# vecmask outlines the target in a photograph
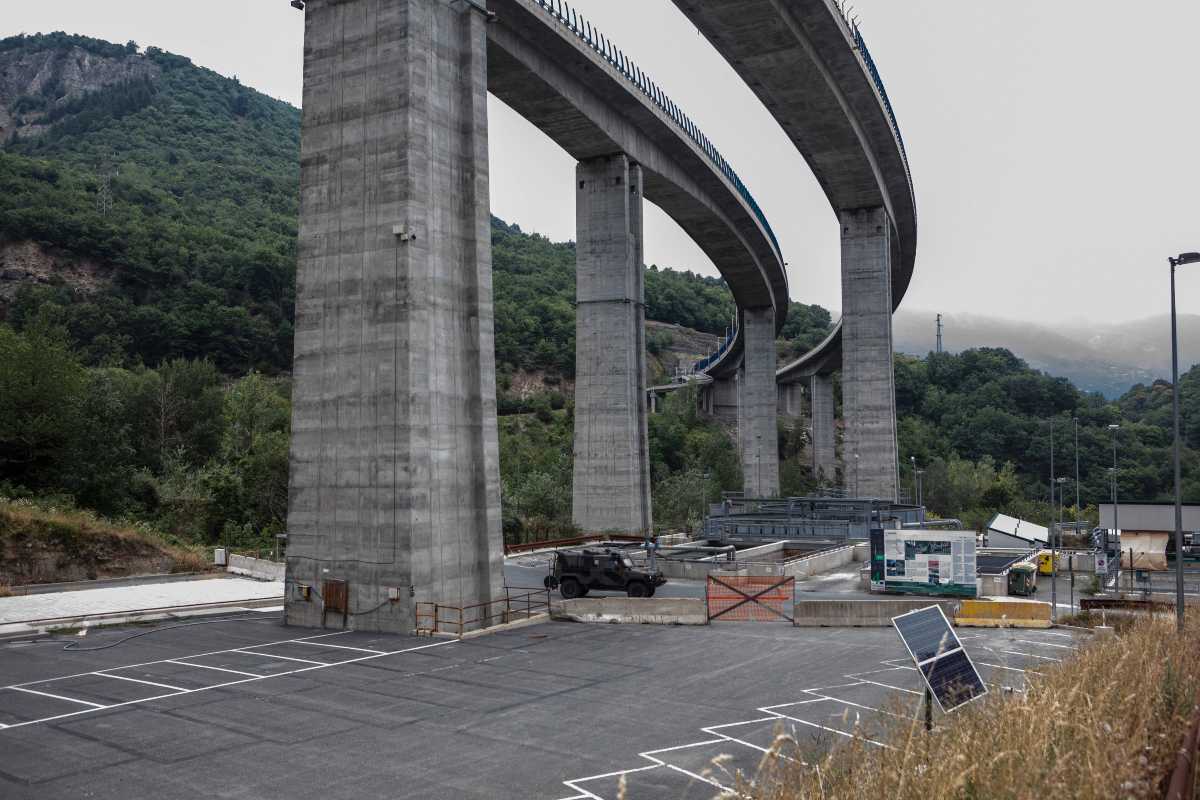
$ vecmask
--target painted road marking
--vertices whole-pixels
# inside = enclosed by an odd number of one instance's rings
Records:
[[[89,706],[95,709],[100,709],[107,708],[108,706],[61,695],[44,692],[21,687],[7,687],[18,691],[69,702]],[[5,727],[18,727],[22,722]],[[77,713],[87,713],[85,712],[74,712]]]
[[[313,662],[313,665],[282,672],[243,678],[209,686],[183,690],[155,696],[105,705],[98,704],[26,688],[27,684],[2,687],[90,706],[86,709],[7,725],[5,730],[46,723],[105,710],[147,703],[159,700],[292,675],[321,670],[342,665],[370,661],[390,656],[459,643],[456,638],[442,641],[399,650],[367,655],[337,662],[325,663]],[[241,648],[183,657],[190,658],[221,653],[244,652]],[[168,660],[161,660],[130,666],[143,666],[149,664],[164,663]],[[94,671],[66,677],[78,677],[97,674]],[[63,678],[32,682],[40,685]],[[254,654],[260,657],[270,658],[265,654]],[[111,669],[122,669],[127,667],[115,667]]]
[[[171,659],[163,662],[195,668],[205,669],[250,677],[261,677],[257,674],[230,669],[223,667],[219,667],[202,664],[196,664],[181,660]]]
[[[186,691],[183,687],[179,687],[145,680],[107,673],[108,672],[98,671],[92,674],[102,677],[111,678],[120,680],[148,685],[180,692]]]

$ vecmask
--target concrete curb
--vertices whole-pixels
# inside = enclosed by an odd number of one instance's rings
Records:
[[[19,621],[0,625],[0,638],[8,638],[15,635],[42,634],[62,628],[86,628],[110,625],[116,625],[172,619],[226,614],[232,611],[257,609],[283,605],[283,596],[272,598],[255,599],[206,604],[113,612],[104,614],[86,615]]]
[[[590,623],[655,624],[660,625],[708,625],[708,618],[704,599],[695,598],[646,598],[599,597],[567,600],[554,606],[550,616],[556,620]]]

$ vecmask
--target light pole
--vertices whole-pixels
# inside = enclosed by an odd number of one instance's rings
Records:
[[[922,521],[924,521],[923,516],[924,516],[923,493],[923,475],[925,474],[925,470],[918,469],[916,472],[917,480],[917,491],[918,495],[917,500],[917,505],[922,508]]]
[[[1183,559],[1180,450],[1180,428],[1178,362],[1178,342],[1176,308],[1175,273],[1177,267],[1200,262],[1200,253],[1188,252],[1180,255],[1176,258],[1169,258],[1170,270],[1171,319],[1172,335],[1172,399],[1174,446],[1175,542],[1176,574],[1176,612],[1178,629],[1182,632],[1184,624]]]
[[[1075,521],[1077,524],[1080,520],[1081,507],[1080,490],[1079,425],[1078,417],[1073,417],[1074,429],[1075,472],[1076,503],[1075,506]],[[1078,532],[1078,525],[1075,530]]]
[[[859,498],[859,455],[856,451],[853,455],[854,459],[855,473],[855,498]]]
[[[917,465],[915,456],[910,456],[913,474],[913,494],[912,501],[915,506],[917,503],[917,496],[918,492],[917,483]]]
[[[1051,594],[1052,616],[1056,622],[1057,616],[1056,588],[1057,584],[1057,550],[1060,544],[1059,540],[1062,530],[1063,504],[1063,486],[1068,479],[1064,477],[1057,477],[1054,482],[1058,489],[1058,521],[1055,533],[1051,540],[1052,558],[1052,590]],[[1053,496],[1051,510],[1053,515]]]
[[[1120,424],[1109,424],[1108,428],[1112,433],[1113,457],[1113,465],[1110,470],[1112,478],[1111,485],[1111,491],[1113,507],[1113,525],[1112,530],[1114,538],[1119,536],[1119,515],[1117,479],[1118,475],[1117,463],[1117,434],[1120,429]],[[1110,546],[1107,529],[1106,528],[1105,539],[1106,554]],[[1121,554],[1118,549],[1117,571],[1119,576]],[[1132,570],[1132,556],[1130,566]],[[1119,596],[1119,585],[1117,589]]]

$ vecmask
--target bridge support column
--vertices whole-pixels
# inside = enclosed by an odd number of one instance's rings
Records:
[[[748,497],[776,497],[779,492],[776,365],[774,310],[769,308],[743,310],[743,332],[745,351],[743,370],[739,387],[739,436],[743,470],[745,492]]]
[[[486,21],[480,13],[451,0],[308,0],[305,33],[300,216],[285,619],[288,624],[393,632],[412,631],[417,600],[467,606],[503,596],[488,182]],[[349,608],[337,608],[340,592],[330,581],[345,581]]]
[[[853,468],[851,462],[858,454],[858,494],[889,500],[897,499],[898,482],[897,443],[893,358],[891,270],[891,225],[885,209],[876,209],[840,212],[842,233],[843,359],[842,384],[845,431],[843,456],[848,474]],[[847,484],[852,487],[853,478],[847,475]]]
[[[573,520],[587,532],[610,531],[640,533],[652,527],[645,377],[642,169],[621,155],[582,162],[577,166],[577,311]]]
[[[810,447],[813,471],[818,480],[829,485],[836,479],[836,439],[835,406],[832,376],[816,374],[810,377],[810,402],[811,428]]]
[[[780,416],[796,420],[802,419],[804,415],[803,408],[803,388],[800,383],[778,384],[778,412]]]

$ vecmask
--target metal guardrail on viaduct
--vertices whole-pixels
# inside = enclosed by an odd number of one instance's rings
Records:
[[[892,103],[862,33],[833,0],[672,0],[755,92],[807,161],[839,220],[842,234],[842,319],[823,343],[776,373],[785,407],[794,405],[788,394],[802,379],[811,382],[815,468],[830,478],[835,472],[829,374],[841,367],[846,434],[842,460],[854,459],[864,495],[894,498],[898,483],[890,314],[901,303],[913,273],[917,240],[917,212],[908,157]]]

